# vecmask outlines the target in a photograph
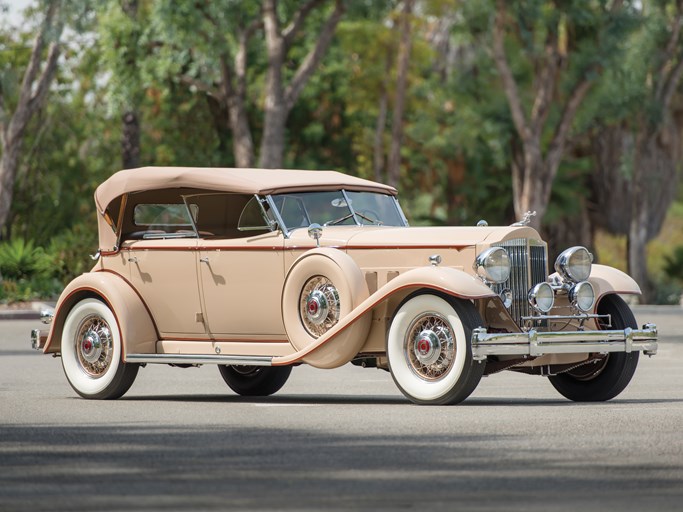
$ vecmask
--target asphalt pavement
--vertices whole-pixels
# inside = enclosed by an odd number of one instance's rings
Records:
[[[297,366],[285,387],[273,397],[252,399],[235,396],[224,384],[215,366],[183,369],[152,365],[141,370],[131,390],[118,401],[89,401],[78,398],[63,376],[60,360],[30,350],[29,329],[41,326],[34,320],[0,320],[0,510],[332,510],[355,509],[390,510],[510,510],[514,511],[599,510],[683,510],[683,323],[680,308],[637,307],[638,322],[657,322],[661,337],[659,354],[652,358],[642,357],[635,377],[624,393],[608,403],[578,404],[563,399],[544,378],[506,373],[484,378],[474,394],[461,405],[449,407],[414,406],[401,395],[385,371],[346,366],[332,371]]]

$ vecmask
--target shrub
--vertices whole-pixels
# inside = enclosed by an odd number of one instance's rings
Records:
[[[46,250],[47,257],[50,267],[50,274],[60,280],[64,285],[79,275],[90,270],[94,264],[89,255],[96,252],[97,244],[97,236],[95,227],[85,223],[80,223],[52,238]]]
[[[665,256],[664,270],[667,276],[680,282],[683,283],[683,246],[677,246],[671,255]]]
[[[33,241],[25,241],[22,239],[14,239],[14,240],[0,244],[0,274],[7,280],[13,280],[26,279],[36,276],[42,276],[49,275],[50,264],[49,259],[42,248],[34,246]]]

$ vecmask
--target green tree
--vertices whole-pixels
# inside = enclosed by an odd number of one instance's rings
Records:
[[[330,3],[323,0],[310,0],[305,3],[263,0],[261,6],[254,3],[236,3],[231,1],[186,3],[180,5],[167,1],[157,2],[153,10],[151,28],[148,38],[157,51],[151,59],[158,77],[174,77],[183,84],[211,98],[211,105],[221,114],[225,114],[232,139],[235,164],[240,167],[252,167],[255,161],[254,138],[249,111],[250,105],[262,115],[259,167],[281,167],[283,158],[287,120],[303,89],[323,58],[331,42],[337,25],[344,11],[343,0],[335,0],[331,13],[315,28],[310,23],[323,6]],[[254,39],[256,33],[264,33],[265,44]],[[308,45],[305,53],[295,51],[302,44]]]
[[[596,223],[614,233],[628,236],[628,271],[643,288],[645,300],[651,297],[652,289],[646,263],[646,245],[660,232],[667,212],[676,194],[681,157],[683,153],[680,139],[683,132],[683,125],[679,119],[681,114],[679,86],[683,69],[683,1],[642,1],[641,20],[638,30],[629,39],[628,51],[623,59],[615,62],[608,68],[594,107],[600,114],[599,124],[592,132],[593,147],[597,163],[593,179],[596,203],[600,204],[604,213],[595,218]]]
[[[555,179],[566,151],[574,120],[590,89],[598,82],[603,69],[622,54],[624,40],[633,28],[634,7],[621,1],[607,2],[524,0],[510,2],[496,0],[494,21],[491,27],[492,53],[508,103],[518,142],[512,167],[515,214],[520,218],[527,211],[536,211],[537,215],[532,220],[532,225],[539,228],[548,207]],[[508,55],[516,55],[518,59],[512,60]]]
[[[13,197],[15,179],[19,168],[22,148],[28,124],[45,103],[49,89],[57,70],[57,62],[60,52],[60,39],[64,23],[60,17],[61,2],[55,0],[47,3],[42,20],[37,30],[29,57],[18,86],[15,81],[17,75],[19,58],[3,63],[0,78],[0,149],[2,153],[0,157],[0,235],[6,225],[10,214]]]

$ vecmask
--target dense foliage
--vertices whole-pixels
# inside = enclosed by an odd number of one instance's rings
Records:
[[[512,169],[523,169],[527,141],[522,137],[493,51],[496,23],[505,27],[504,49],[525,117],[541,116],[537,149],[544,156],[554,151],[554,137],[575,88],[587,83],[570,124],[556,172],[545,185],[552,191],[540,228],[558,251],[568,244],[585,243],[602,259],[626,269],[624,238],[629,236],[630,216],[623,203],[639,196],[634,164],[641,155],[676,164],[656,166],[647,175],[661,190],[676,191],[683,103],[677,76],[667,76],[675,91],[669,104],[656,95],[658,72],[678,69],[683,43],[673,36],[682,29],[680,7],[674,0],[626,1],[609,0],[571,1],[532,0],[465,2],[455,0],[415,0],[409,21],[412,29],[401,147],[400,197],[412,224],[474,224],[484,217],[490,224],[514,222],[516,189]],[[176,3],[164,0],[112,0],[91,3],[84,0],[78,10],[63,9],[62,57],[46,104],[31,120],[25,134],[9,220],[0,230],[0,300],[16,300],[54,293],[60,284],[90,267],[89,254],[96,252],[95,214],[92,197],[95,186],[122,167],[122,141],[130,146],[121,118],[131,115],[139,127],[139,165],[236,166],[235,129],[229,118],[229,94],[218,94],[227,83],[225,64],[237,63],[241,34],[249,34],[245,44],[244,111],[256,158],[263,138],[271,65],[258,2],[206,1]],[[283,168],[334,169],[372,179],[387,180],[387,160],[392,134],[392,107],[396,101],[396,72],[404,1],[346,0],[332,41],[289,112],[285,123]],[[47,2],[36,0],[18,29],[0,21],[0,95],[7,115],[16,104],[22,77]],[[285,85],[291,83],[339,1],[316,1],[290,45],[280,71]],[[675,198],[673,193],[662,195],[661,211],[651,211],[646,241],[652,240],[661,231],[667,209]],[[680,254],[669,247],[650,271],[655,281],[664,279],[661,267],[680,273]],[[283,34],[305,1],[281,0],[275,3]],[[542,113],[536,112],[543,83],[550,83]],[[639,146],[638,137],[649,137],[668,143]],[[595,234],[617,240],[595,248]],[[646,197],[657,196],[657,189],[644,192]]]

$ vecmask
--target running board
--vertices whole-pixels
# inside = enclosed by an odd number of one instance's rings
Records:
[[[214,355],[174,354],[127,354],[124,360],[128,363],[161,364],[190,365],[202,365],[206,364],[229,365],[256,366],[271,366],[273,358],[264,356]]]

